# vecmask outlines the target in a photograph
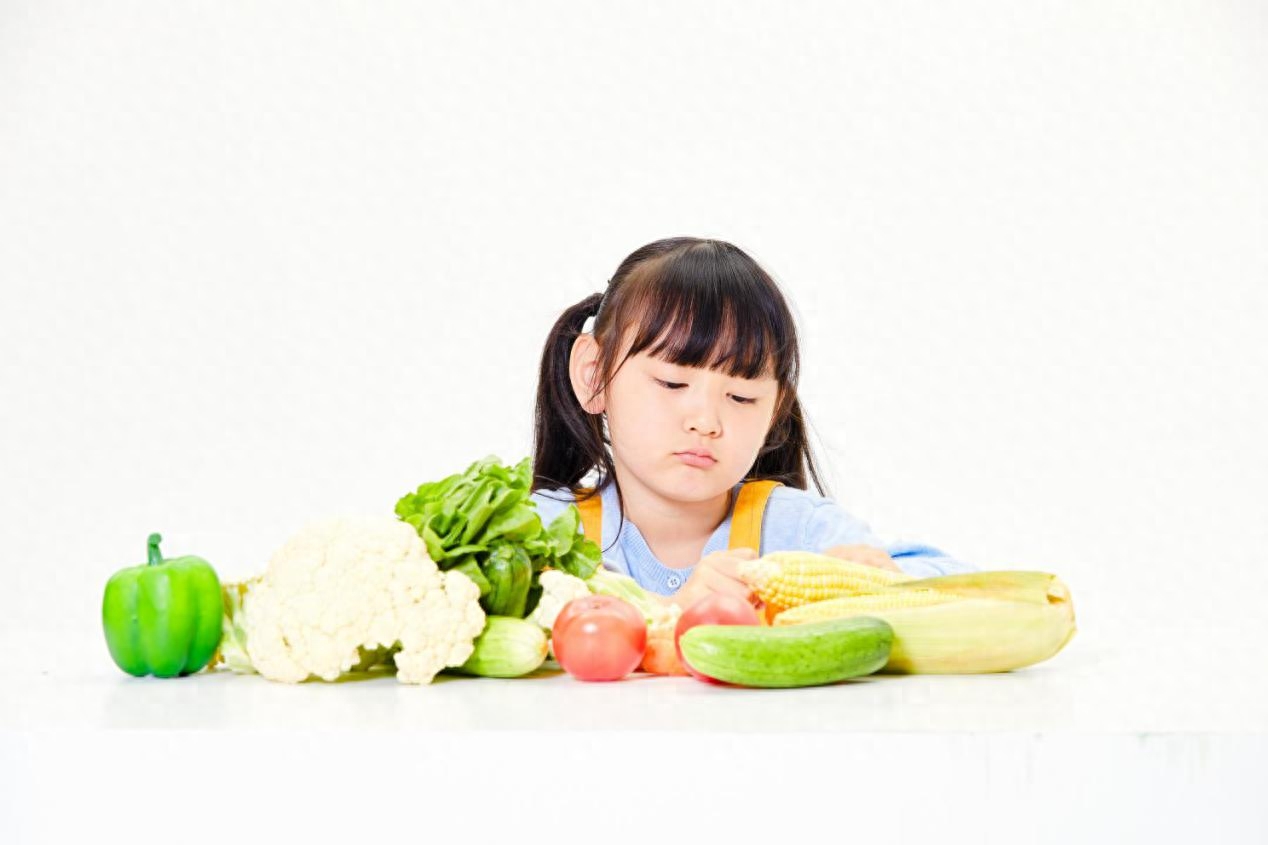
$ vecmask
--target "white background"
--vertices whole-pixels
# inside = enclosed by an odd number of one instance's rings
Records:
[[[143,561],[147,533],[161,531],[167,555],[200,554],[228,580],[258,572],[280,542],[314,516],[391,511],[400,495],[493,452],[510,463],[530,453],[537,370],[547,331],[563,309],[602,287],[625,255],[649,241],[681,234],[724,239],[747,251],[777,279],[799,319],[804,369],[801,393],[834,497],[886,538],[922,540],[983,568],[1047,569],[1072,587],[1081,630],[1070,651],[1131,636],[1209,642],[1211,652],[1263,642],[1268,574],[1265,323],[1268,313],[1268,20],[1262,3],[461,3],[5,3],[0,4],[0,390],[0,505],[7,604],[0,631],[30,665],[74,652],[111,670],[99,626],[101,590],[111,572]]]

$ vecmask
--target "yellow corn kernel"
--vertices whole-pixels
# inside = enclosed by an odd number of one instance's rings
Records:
[[[831,600],[783,611],[774,618],[773,625],[798,624],[822,619],[864,615],[885,619],[895,631],[889,660],[881,671],[939,674],[1004,672],[1046,660],[1059,652],[1077,631],[1070,591],[1060,579],[1048,573],[1007,571],[938,577],[894,585],[870,595]]]
[[[874,592],[885,587],[915,579],[903,573],[891,571],[826,555],[804,552],[783,551],[770,553],[754,560],[741,562],[738,571],[739,579],[748,584],[773,613],[815,602]]]
[[[957,596],[933,590],[914,590],[916,591],[875,592],[809,603],[790,608],[778,614],[773,621],[774,625],[798,624],[857,615],[871,615],[884,611],[910,607],[920,607],[957,601]]]

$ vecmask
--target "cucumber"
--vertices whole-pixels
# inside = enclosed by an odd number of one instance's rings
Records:
[[[864,615],[804,624],[774,627],[751,625],[698,625],[687,630],[679,640],[682,656],[695,671],[719,681],[749,687],[796,687],[821,685],[876,672],[887,663],[893,642],[893,629],[884,620]]]
[[[545,631],[538,625],[523,619],[503,616],[487,616],[484,631],[474,640],[474,650],[470,658],[454,671],[464,674],[500,678],[518,677],[530,673],[542,665],[547,655],[547,637]]]

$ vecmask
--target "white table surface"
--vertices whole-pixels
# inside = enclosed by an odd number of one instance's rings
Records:
[[[487,813],[487,791],[454,788],[459,783],[522,777],[539,786],[502,796],[496,806],[509,813],[540,813],[541,788],[562,798],[579,788],[589,799],[569,802],[569,819],[605,824],[636,809],[643,817],[705,819],[695,808],[708,804],[741,831],[776,836],[798,829],[820,834],[816,813],[847,798],[871,808],[851,829],[886,838],[979,841],[1112,841],[1209,838],[1225,842],[1267,842],[1268,707],[1261,645],[1178,628],[1128,640],[1127,630],[1080,632],[1056,658],[1014,673],[974,676],[873,676],[824,687],[755,691],[639,674],[617,683],[583,683],[549,667],[525,678],[502,680],[441,675],[429,686],[402,685],[389,675],[290,686],[222,670],[178,679],[135,679],[121,673],[92,634],[58,645],[22,648],[3,681],[0,727],[7,818],[20,841],[51,842],[88,831],[94,808],[107,815],[142,789],[150,817],[178,824],[190,791],[272,794],[294,803],[433,802],[449,816]],[[316,833],[364,834],[368,823],[308,810],[282,823],[265,802],[249,801],[236,808],[292,832],[309,823]],[[761,806],[820,808],[782,818],[739,811],[760,783]],[[77,796],[86,814],[53,812],[70,793]],[[386,834],[396,829],[390,816],[373,816]]]
[[[104,653],[29,669],[8,679],[1,711],[6,729],[285,730],[361,729],[448,731],[528,730],[567,731],[612,730],[761,733],[835,732],[1114,733],[1137,735],[1262,734],[1268,726],[1268,702],[1262,677],[1235,670],[1238,654],[1188,654],[1203,650],[1195,644],[1091,644],[1076,637],[1067,650],[1046,662],[1010,673],[960,676],[876,675],[827,686],[782,690],[746,689],[705,684],[690,678],[635,674],[617,683],[588,683],[575,680],[550,664],[522,679],[490,679],[441,674],[429,685],[403,685],[387,674],[354,675],[334,683],[281,684],[220,669],[178,679],[133,678],[118,671]],[[1212,677],[1215,666],[1228,670],[1224,677]]]

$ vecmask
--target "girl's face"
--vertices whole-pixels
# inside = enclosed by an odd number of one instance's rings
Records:
[[[642,352],[624,361],[604,394],[587,404],[595,378],[598,349],[590,335],[580,335],[572,354],[573,385],[584,408],[591,413],[605,411],[615,464],[632,474],[641,484],[666,498],[683,501],[704,501],[726,494],[752,467],[770,429],[778,396],[778,382],[772,375],[753,380],[729,376],[720,371],[676,365]],[[678,454],[690,450],[706,451],[714,460],[688,462]],[[616,359],[620,362],[632,336]]]

